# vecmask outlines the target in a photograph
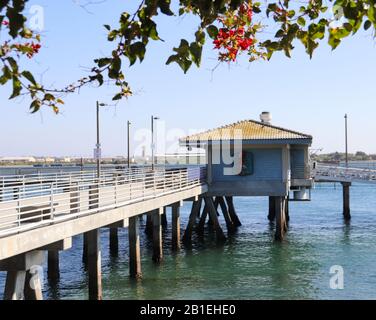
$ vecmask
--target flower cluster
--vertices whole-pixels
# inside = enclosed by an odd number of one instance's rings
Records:
[[[254,33],[252,29],[252,21],[253,11],[251,2],[247,3],[243,3],[239,9],[228,13],[224,16],[219,17],[218,20],[222,25],[218,32],[217,36],[213,43],[215,49],[220,50],[219,57],[219,61],[236,61],[238,54],[244,51],[249,51],[254,43]]]

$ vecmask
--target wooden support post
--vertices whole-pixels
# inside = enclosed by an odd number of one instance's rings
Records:
[[[212,220],[214,229],[215,229],[217,242],[219,243],[223,243],[226,239],[226,238],[220,225],[218,220],[217,211],[214,204],[213,199],[212,197],[205,197],[204,200],[209,212],[209,214]]]
[[[131,278],[142,278],[141,263],[140,245],[139,224],[139,218],[136,216],[129,218],[128,237],[129,235],[129,270]]]
[[[32,268],[26,272],[25,282],[24,293],[25,300],[43,300],[42,289],[41,276],[40,271],[36,268]]]
[[[152,215],[153,223],[153,258],[152,258],[155,263],[159,263],[162,261],[163,257],[162,237],[161,216],[161,211],[162,210],[158,209],[154,211]]]
[[[99,187],[98,183],[93,185],[89,186],[89,209],[93,209],[98,208],[99,204]],[[88,232],[87,232],[83,234],[83,253],[82,260],[84,264],[86,270],[86,265],[88,262],[88,241],[89,243],[88,236]]]
[[[225,220],[228,232],[229,233],[230,233],[234,232],[236,228],[232,220],[228,210],[227,206],[223,197],[216,197],[221,208],[221,210]]]
[[[100,229],[94,229],[94,230],[87,232],[87,236],[88,242],[87,244],[88,248],[88,262],[89,284],[89,300],[102,300],[102,289],[101,266],[101,256],[100,233]]]
[[[117,257],[118,255],[119,246],[118,235],[118,228],[112,227],[110,228],[109,229],[109,234],[110,240],[109,238],[110,255],[114,257]]]
[[[206,220],[208,215],[208,210],[207,205],[204,205],[199,222],[196,228],[197,233],[199,234],[203,234]]]
[[[40,250],[36,250],[25,253],[0,261],[0,271],[7,271],[7,275],[4,294],[4,300],[20,300],[22,299],[39,300],[43,299],[41,287],[41,275],[43,271],[42,266],[44,262],[45,255],[45,251]]]
[[[231,196],[227,196],[229,197],[225,197],[227,203],[230,216],[235,226],[238,227],[242,225],[236,212],[235,207],[233,201],[233,197]]]
[[[7,272],[5,287],[4,296],[4,300],[20,300],[24,299],[24,290],[26,274],[26,271],[12,270]]]
[[[161,224],[164,229],[167,228],[168,224],[166,211],[167,209],[165,206],[163,209],[163,212],[161,216]]]
[[[276,218],[276,228],[275,239],[278,241],[282,241],[284,238],[285,233],[287,229],[286,221],[285,208],[285,201],[286,203],[285,197],[275,197]]]
[[[180,203],[176,203],[172,205],[172,249],[176,251],[180,249]]]
[[[48,253],[48,261],[47,259],[48,268],[47,273],[48,279],[54,282],[55,282],[60,279],[59,262],[59,251],[57,250],[49,250]]]
[[[290,220],[289,209],[289,196],[287,196],[285,200],[285,208],[286,222],[287,224]]]
[[[88,261],[88,237],[87,233],[84,233],[83,236],[83,248],[82,257],[82,261],[85,266],[86,269],[86,265]]]
[[[275,206],[276,202],[275,197],[271,196],[269,196],[269,211],[268,218],[270,222],[274,222],[276,217],[276,208]]]
[[[345,220],[349,220],[351,219],[350,206],[350,189],[351,183],[345,182],[342,183],[343,191],[343,215]]]
[[[201,208],[202,203],[202,199],[200,196],[197,201],[193,201],[192,206],[191,212],[189,217],[189,221],[184,233],[183,240],[184,243],[186,244],[190,244],[192,239],[192,232],[196,224],[196,220],[199,212]]]
[[[152,213],[149,212],[146,214],[147,216],[145,230],[146,235],[149,237],[151,237],[153,232],[153,224]]]

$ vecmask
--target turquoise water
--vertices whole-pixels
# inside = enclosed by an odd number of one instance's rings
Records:
[[[128,250],[126,229],[120,232],[120,249],[118,258],[110,257],[108,247],[108,230],[102,230],[102,255],[103,291],[104,299],[376,299],[376,186],[355,184],[351,190],[352,221],[347,225],[342,218],[342,191],[339,185],[329,184],[319,184],[312,193],[313,201],[308,203],[291,203],[290,214],[291,218],[287,238],[282,244],[273,241],[273,228],[267,220],[267,198],[235,198],[235,205],[243,225],[236,234],[230,237],[224,246],[216,246],[213,233],[207,230],[204,239],[194,238],[192,249],[183,248],[178,254],[173,254],[170,249],[170,228],[164,232],[164,262],[158,267],[151,262],[151,247],[146,237],[142,237],[142,258],[143,280],[135,281],[128,278]],[[81,262],[82,241],[81,237],[75,237],[72,249],[61,254],[61,279],[56,287],[45,281],[44,293],[45,299],[87,299],[87,278]],[[341,265],[344,269],[344,290],[334,290],[329,287],[330,274],[329,270],[332,265]],[[186,225],[189,208],[186,204],[182,210],[182,225]],[[0,273],[0,292],[4,290],[4,273]]]

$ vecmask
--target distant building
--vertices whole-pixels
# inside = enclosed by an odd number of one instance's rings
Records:
[[[36,161],[37,160],[33,157],[0,157],[0,162],[3,163],[35,163]]]

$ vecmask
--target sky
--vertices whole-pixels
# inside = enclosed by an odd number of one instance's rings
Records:
[[[245,56],[232,65],[222,63],[213,71],[217,64],[217,56],[210,41],[205,49],[201,69],[193,67],[186,75],[175,65],[166,66],[165,62],[181,38],[192,39],[197,22],[194,18],[166,17],[158,16],[159,34],[165,42],[154,42],[149,46],[144,62],[126,69],[125,74],[134,92],[133,96],[117,104],[101,108],[101,139],[103,156],[117,156],[126,154],[126,121],[132,121],[132,154],[140,152],[140,136],[148,136],[151,115],[158,116],[157,144],[162,145],[164,140],[175,141],[180,137],[198,130],[208,129],[246,119],[258,119],[261,111],[270,111],[275,125],[313,135],[313,149],[321,149],[325,153],[344,150],[344,113],[349,115],[349,152],[363,151],[376,154],[374,126],[376,115],[374,95],[375,87],[376,48],[372,34],[363,32],[348,39],[334,52],[323,42],[311,61],[298,43],[290,60],[278,52],[270,61],[258,61],[250,64]],[[93,86],[83,88],[80,93],[67,96],[60,115],[55,115],[47,108],[32,116],[28,109],[30,102],[24,98],[9,101],[10,87],[0,86],[0,156],[92,156],[95,143],[95,105],[97,100],[110,104],[116,88],[106,85],[100,88]],[[92,60],[110,52],[111,46],[106,40],[104,24],[117,25],[119,14],[122,10],[133,12],[139,1],[108,0],[82,9],[78,4],[86,1],[63,0],[59,1],[31,0],[27,6],[37,5],[43,8],[44,26],[42,34],[43,49],[35,59],[28,61],[27,67],[35,73],[44,84],[62,87],[86,75],[86,68],[93,66]]]

